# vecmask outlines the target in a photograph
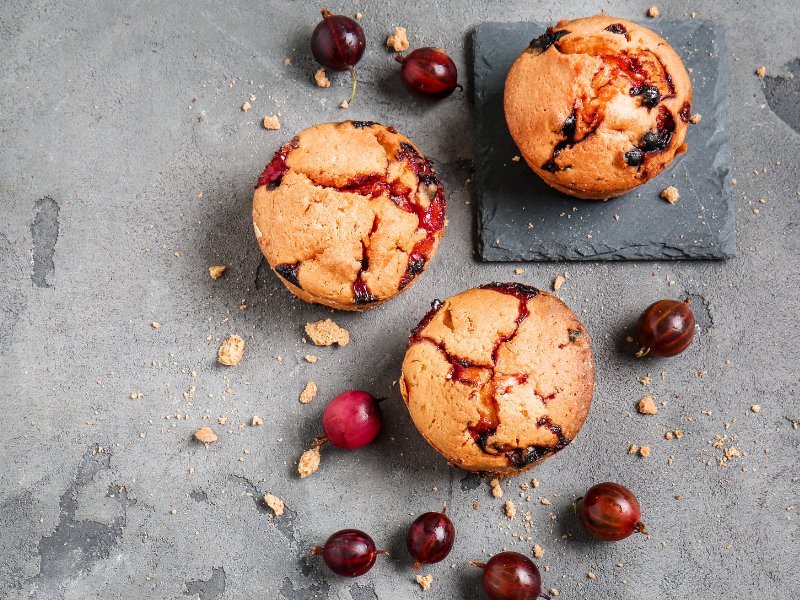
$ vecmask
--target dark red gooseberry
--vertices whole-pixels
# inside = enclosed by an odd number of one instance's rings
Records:
[[[626,538],[635,532],[647,534],[644,525],[641,521],[640,506],[634,494],[627,488],[617,483],[608,482],[598,484],[590,488],[585,495],[577,500],[577,513],[584,526],[593,537],[606,541],[618,541]]]
[[[356,92],[357,80],[354,68],[363,56],[366,45],[366,39],[363,29],[356,21],[349,17],[330,13],[327,9],[321,8],[323,18],[313,31],[311,39],[311,48],[314,58],[322,65],[336,71],[350,71],[353,83],[352,92],[348,104],[354,101]]]
[[[494,555],[485,565],[480,563],[471,563],[484,569],[482,580],[484,590],[491,600],[537,600],[541,594],[541,579],[539,571],[533,562],[525,556],[519,553],[508,551]]]
[[[421,515],[411,524],[406,541],[408,550],[415,562],[414,568],[419,569],[422,564],[430,564],[439,562],[447,557],[453,546],[455,535],[455,529],[452,522],[444,512],[428,512]]]
[[[401,62],[401,77],[406,87],[413,92],[430,98],[441,99],[451,95],[455,89],[463,87],[457,82],[457,68],[452,60],[443,49],[426,47],[417,49],[405,57],[397,55],[397,60]]]
[[[356,529],[345,529],[332,534],[328,539],[323,547],[316,546],[311,550],[314,555],[322,554],[324,562],[334,573],[347,577],[356,577],[362,575],[370,570],[374,564],[378,554],[385,554],[384,550],[377,550],[374,542],[370,536],[364,532]]]
[[[663,357],[671,357],[683,352],[692,342],[695,331],[695,319],[687,301],[683,302],[677,300],[665,299],[654,303],[645,310],[638,321],[637,330],[637,340],[640,348],[636,355],[640,357],[651,354]]]

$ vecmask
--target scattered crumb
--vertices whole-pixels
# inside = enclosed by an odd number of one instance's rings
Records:
[[[254,415],[251,420],[251,425],[254,426],[259,426],[263,425],[264,422],[262,418]]]
[[[216,265],[208,267],[208,270],[210,275],[213,280],[217,280],[221,278],[228,268],[224,265]]]
[[[320,463],[320,451],[318,446],[304,452],[300,459],[298,466],[298,472],[301,478],[305,478],[317,471]]]
[[[262,121],[262,125],[264,129],[269,130],[279,130],[281,127],[280,121],[277,115],[263,117]]]
[[[504,505],[504,510],[506,515],[509,519],[513,519],[516,515],[517,509],[513,502],[511,500],[507,500]]]
[[[347,100],[343,100],[339,106],[342,109],[347,109],[349,106],[349,104]]]
[[[218,419],[218,423],[221,425],[226,425],[228,420],[227,417],[219,417]]]
[[[595,574],[592,572],[588,572],[587,575],[588,578],[593,580],[597,578],[596,574]],[[658,16],[656,15],[651,15],[654,16]]]
[[[647,395],[640,399],[637,405],[637,409],[639,413],[647,415],[653,415],[657,413],[657,408],[654,401],[653,396]]]
[[[557,275],[554,279],[552,283],[552,288],[554,291],[558,291],[562,286],[565,283],[566,279],[561,275]]]
[[[316,356],[312,355],[306,355],[304,358],[307,362],[312,364],[317,362],[320,359]]]
[[[628,452],[630,454],[636,454],[639,450],[639,446],[635,444],[631,444],[629,447]]]
[[[490,482],[492,496],[496,498],[501,498],[503,495],[503,490],[498,479],[492,479]]]
[[[173,508],[170,510],[170,514],[172,515],[176,515],[177,513],[177,509]]]
[[[393,33],[387,38],[386,43],[387,47],[388,47],[396,52],[402,52],[408,49],[410,46],[407,36],[407,30],[403,27],[395,27]]]
[[[683,437],[684,433],[682,430],[676,430],[675,429],[674,434],[677,439],[681,439]]]
[[[304,388],[300,394],[299,399],[301,403],[306,404],[310,403],[313,400],[317,393],[317,384],[313,381],[309,381]]]
[[[639,454],[640,456],[645,458],[649,456],[651,451],[649,447],[647,446],[643,446],[639,448]]]
[[[130,398],[133,399],[140,399],[144,397],[144,394],[140,392],[135,392],[130,394]]]
[[[207,426],[201,428],[194,433],[194,437],[199,441],[205,444],[216,442],[219,438],[217,436],[211,428]]]
[[[521,158],[518,154],[511,158],[512,162],[520,162]]]
[[[534,556],[537,558],[541,558],[544,556],[544,552],[540,545],[539,544],[535,544],[532,551]]]
[[[761,410],[761,406],[757,404],[755,404],[751,406],[751,411],[754,413],[759,413]]]
[[[421,587],[425,591],[429,590],[433,581],[433,575],[416,575],[416,581]]]
[[[234,366],[239,364],[243,357],[245,344],[243,339],[237,335],[232,335],[221,345],[218,351],[218,363],[228,366]]]
[[[673,204],[678,200],[680,196],[678,190],[675,186],[669,186],[660,193],[661,198],[667,201],[668,203]]]
[[[480,505],[478,501],[476,500],[475,500],[472,505],[474,510],[478,510],[480,509]]]
[[[245,101],[241,107],[241,110],[245,112],[250,110],[251,106],[250,102],[249,101]]]
[[[756,71],[756,75],[761,78],[763,78],[765,76],[766,72],[766,70],[764,66],[760,66]]]
[[[284,66],[291,66],[292,62],[290,57],[289,59],[288,57],[284,59]]]
[[[284,513],[284,504],[283,500],[276,496],[271,494],[266,494],[263,498],[264,504],[272,510],[275,516],[282,516]]]
[[[152,321],[151,326],[153,329],[160,329],[161,325],[161,323],[159,322],[153,322]]]
[[[690,116],[689,120],[692,124],[696,124],[700,122],[702,118],[702,114],[696,113]]]
[[[326,88],[330,87],[330,81],[327,76],[324,68],[320,68],[315,72],[314,77],[317,86],[321,88]]]
[[[518,268],[517,267],[514,271],[514,273],[517,275],[521,275],[525,273],[524,269]]]
[[[738,185],[737,184],[737,182],[736,178],[732,178],[731,180],[731,184],[734,186]]]
[[[547,506],[551,504],[550,500],[546,498],[541,498],[540,501],[541,504],[545,506]]]
[[[361,20],[363,18],[363,14],[360,12],[356,12],[355,17],[357,20]]]
[[[666,438],[664,439],[670,440],[674,437],[672,432],[666,432],[664,437]]]
[[[538,488],[539,484],[539,480],[536,478],[532,478],[531,483],[532,487],[537,488]]]
[[[349,331],[336,325],[330,318],[312,323],[305,324],[305,330],[315,345],[320,346],[329,346],[337,343],[341,347],[348,345],[350,338]]]
[[[551,588],[550,588],[549,592],[551,596],[558,596],[559,594],[559,592],[557,588],[553,587]]]
[[[660,16],[661,14],[659,9],[655,6],[651,6],[648,10],[647,15],[652,18],[656,18]]]
[[[257,99],[258,98],[254,95],[250,95],[248,100],[250,101],[248,102],[255,103]],[[253,83],[252,81],[251,84]]]

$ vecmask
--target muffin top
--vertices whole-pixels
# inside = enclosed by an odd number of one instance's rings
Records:
[[[345,310],[362,310],[391,298],[410,285],[425,268],[435,252],[445,224],[445,201],[442,187],[430,163],[407,138],[393,128],[370,122],[346,121],[316,125],[306,129],[279,150],[260,176],[254,193],[253,222],[257,240],[270,265],[290,290],[305,300]]]
[[[577,435],[589,411],[594,385],[593,361],[588,334],[571,310],[552,294],[516,283],[494,283],[460,293],[444,302],[435,302],[433,308],[412,333],[402,368],[401,391],[416,426],[429,443],[452,464],[467,470],[502,475],[516,474],[562,449]]]
[[[687,150],[684,142],[692,101],[691,82],[680,58],[670,45],[653,31],[635,23],[605,15],[597,15],[572,21],[561,21],[534,40],[513,64],[506,79],[504,102],[506,119],[511,134],[528,164],[547,183],[562,192],[582,198],[605,199],[621,195],[657,175],[679,154]]]

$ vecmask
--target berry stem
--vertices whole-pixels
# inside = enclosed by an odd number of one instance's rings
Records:
[[[484,569],[486,568],[486,563],[475,561],[469,561],[468,564],[479,568]]]
[[[347,102],[348,106],[352,105],[354,101],[356,96],[357,84],[357,79],[354,67],[350,67],[349,70],[351,75],[352,81],[352,90],[350,98]]]
[[[328,442],[328,438],[324,435],[320,436],[318,436],[314,438],[311,445],[311,449],[317,448]]]
[[[640,521],[637,521],[634,526],[634,531],[638,533],[640,533],[646,536],[650,535],[647,531],[644,524]]]
[[[313,546],[310,552],[313,555],[319,555],[323,553],[323,548],[319,546]]]
[[[651,348],[643,348],[645,347],[641,348],[635,353],[635,357],[638,358],[642,358],[646,356],[650,353]]]

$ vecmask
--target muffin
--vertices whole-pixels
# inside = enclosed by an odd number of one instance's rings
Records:
[[[635,23],[605,15],[596,16],[569,21],[563,20],[532,41],[512,66],[505,82],[504,107],[509,131],[527,163],[547,184],[564,193],[581,198],[604,200],[624,194],[656,176],[687,148],[684,142],[692,103],[691,82],[681,59],[667,42],[649,29]]]
[[[415,425],[428,442],[453,465],[469,471],[509,476],[527,469],[562,449],[576,437],[588,414],[594,388],[594,366],[588,333],[572,311],[552,294],[517,283],[492,283],[460,293],[444,302],[435,301],[432,309],[412,332],[402,368],[400,389]]]
[[[303,300],[343,310],[362,310],[379,304],[408,288],[425,269],[434,254],[444,231],[446,206],[443,190],[431,164],[410,140],[392,128],[371,122],[346,121],[316,125],[305,130],[279,149],[258,179],[253,200],[253,224],[258,244],[271,267],[288,289]]]

